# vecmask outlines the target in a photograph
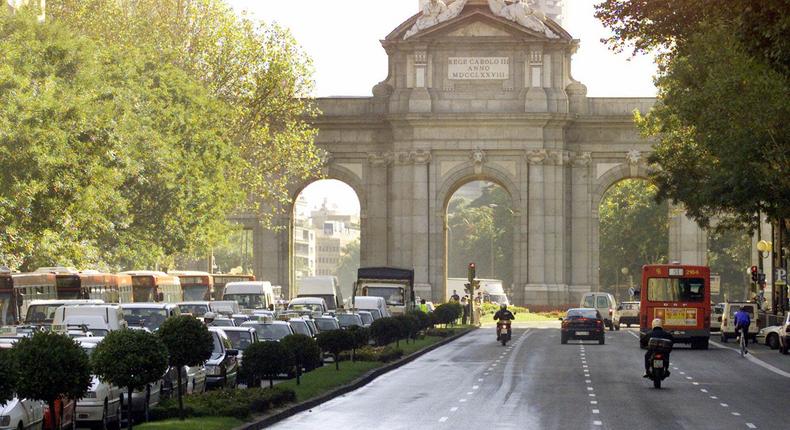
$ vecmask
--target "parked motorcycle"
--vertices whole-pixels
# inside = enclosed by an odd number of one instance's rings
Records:
[[[506,320],[504,321],[499,321],[497,324],[497,341],[501,342],[504,347],[507,343],[507,342],[511,340],[512,335],[511,326],[511,320]]]
[[[649,363],[648,376],[653,382],[655,389],[660,389],[663,380],[669,377],[669,357],[672,350],[672,341],[666,339],[656,338],[651,338],[648,343]]]

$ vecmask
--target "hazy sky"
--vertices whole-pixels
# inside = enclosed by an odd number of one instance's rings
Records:
[[[290,29],[298,42],[314,62],[316,87],[315,96],[369,96],[374,85],[387,77],[387,57],[379,41],[418,11],[418,0],[227,0],[238,12],[246,11],[255,19],[270,22],[276,22]],[[614,55],[599,40],[608,34],[593,15],[594,0],[566,0],[567,6],[563,25],[575,38],[580,39],[580,47],[573,59],[573,77],[588,86],[588,96],[600,97],[604,96],[619,97],[654,96],[655,90],[652,79],[656,69],[651,58],[645,57],[632,58],[629,54]],[[339,181],[318,181],[303,191],[310,207],[318,206],[327,198],[342,211],[351,213],[360,211],[354,190]]]
[[[404,21],[418,11],[418,0],[229,0],[230,4],[239,11],[247,10],[256,20],[274,21],[290,29],[297,40],[314,61],[316,86],[316,96],[369,96],[373,86],[385,78],[387,73],[387,58],[379,41]],[[588,96],[655,96],[655,89],[651,79],[656,70],[650,57],[631,58],[629,54],[615,55],[598,41],[608,33],[593,16],[594,0],[567,0],[564,26],[574,37],[581,40],[580,48],[573,59],[573,77],[588,86]]]

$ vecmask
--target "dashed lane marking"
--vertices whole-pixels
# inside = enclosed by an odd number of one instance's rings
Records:
[[[600,414],[600,410],[598,409],[592,409],[592,413],[595,414]]]
[[[456,412],[458,409],[458,407],[453,407],[449,410],[452,412]]]
[[[595,420],[597,421],[593,421],[593,424],[596,426],[601,426],[603,425],[602,421],[601,421]]]
[[[467,401],[467,399],[463,398],[465,399],[460,399],[459,402],[463,402],[462,403]]]
[[[448,417],[441,417],[439,420],[439,422],[446,422],[448,419]]]
[[[703,393],[708,393],[708,390],[706,389],[701,389],[699,390]]]
[[[693,385],[697,386],[700,384],[697,382],[692,382]]]
[[[731,414],[734,416],[741,416],[741,414],[737,412],[732,412]]]
[[[590,404],[593,405],[597,405],[598,403],[598,401],[594,400],[590,401]]]
[[[470,391],[470,392],[465,393],[468,395],[473,395],[474,393]]]
[[[587,390],[590,391],[594,391],[594,388],[592,387],[587,387]]]
[[[711,399],[716,400],[719,398],[716,396],[710,396]]]
[[[720,403],[721,406],[725,408],[729,407],[729,405],[725,403]]]
[[[596,397],[596,394],[592,393],[589,393],[588,396],[591,397]]]
[[[758,427],[752,423],[746,423],[746,426],[751,429],[755,429]]]
[[[474,385],[472,388],[474,389],[472,390],[476,390],[480,388],[479,387],[478,385]]]

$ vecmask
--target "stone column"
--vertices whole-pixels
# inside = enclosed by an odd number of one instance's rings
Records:
[[[575,303],[579,301],[583,293],[591,291],[592,286],[596,284],[598,274],[592,258],[597,245],[593,240],[593,210],[590,196],[592,192],[592,181],[591,154],[587,152],[573,154],[570,166],[571,172],[571,228],[570,233],[571,237],[570,244],[571,250],[569,295],[570,303]]]
[[[432,103],[430,94],[428,91],[429,85],[429,79],[428,72],[429,68],[428,59],[428,52],[424,49],[419,49],[414,52],[413,61],[414,86],[409,98],[409,112],[428,113],[432,112]]]
[[[548,112],[548,98],[543,86],[546,86],[546,80],[544,67],[543,48],[539,44],[530,48],[528,59],[525,63],[525,96],[525,112]]]
[[[388,184],[389,166],[393,155],[389,153],[369,153],[368,161],[364,169],[364,189],[367,205],[362,223],[365,227],[367,233],[361,243],[360,266],[386,266],[388,262],[388,245],[389,241],[388,232],[389,203]]]
[[[426,151],[413,151],[408,155],[412,165],[413,180],[410,206],[411,212],[411,250],[412,262],[415,272],[415,288],[421,291],[431,291],[433,296],[436,292],[431,287],[429,270],[432,270],[430,256],[430,221],[431,217],[429,203],[429,172],[431,160],[431,153]]]
[[[290,250],[291,244],[289,226],[290,220],[287,216],[277,217],[272,221],[277,230],[267,228],[259,223],[253,230],[253,243],[254,273],[257,280],[268,281],[275,285],[282,285],[284,297],[290,297],[290,263]]]
[[[670,207],[670,214],[669,241],[669,257],[670,261],[678,261],[683,264],[696,265],[707,265],[707,232],[701,228],[697,223],[687,217],[681,207]]]

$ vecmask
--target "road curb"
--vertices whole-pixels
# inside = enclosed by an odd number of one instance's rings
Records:
[[[377,378],[387,373],[413,361],[427,353],[456,340],[461,337],[475,330],[473,328],[447,338],[399,360],[376,369],[372,370],[348,384],[344,385],[316,398],[299,403],[256,421],[237,428],[234,430],[260,430],[301,412],[311,409],[321,404],[360,388],[368,384]]]

